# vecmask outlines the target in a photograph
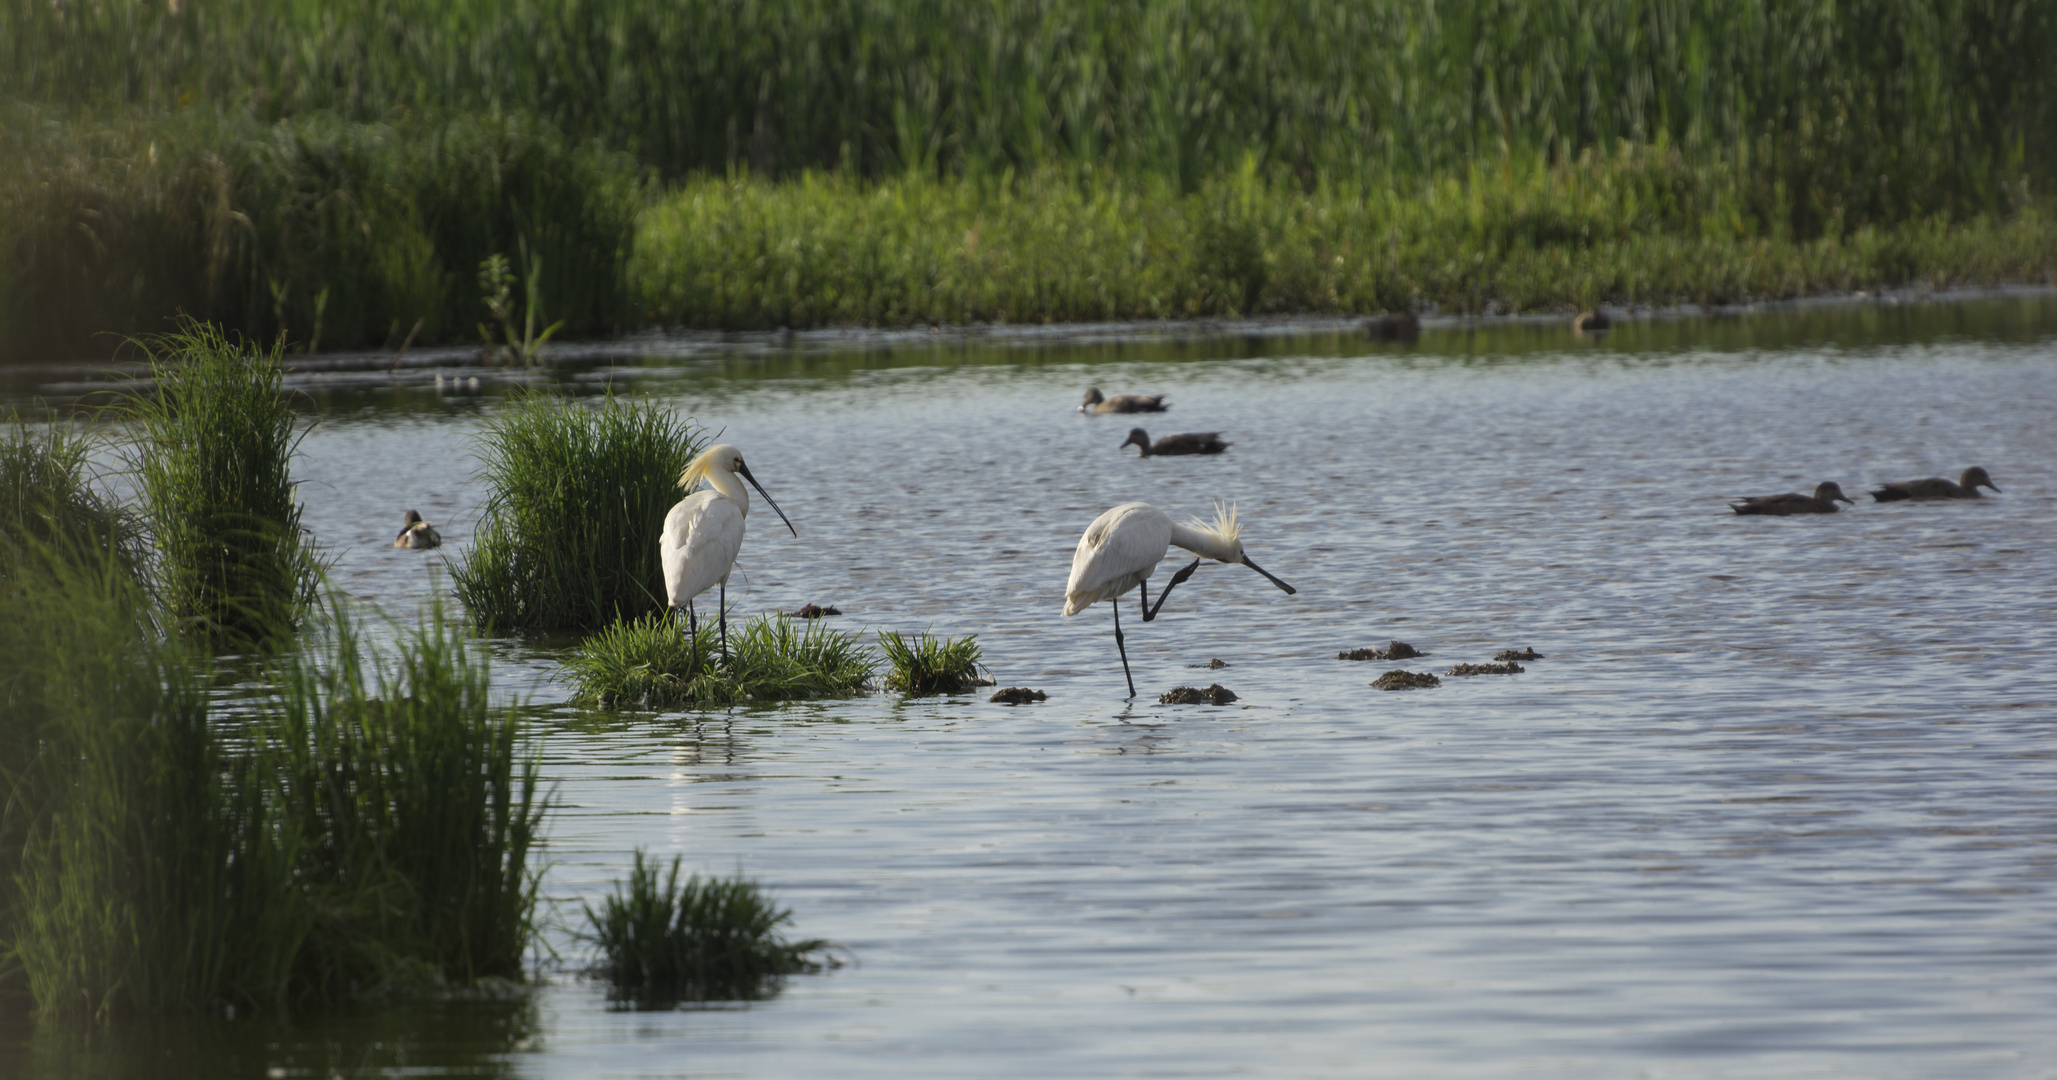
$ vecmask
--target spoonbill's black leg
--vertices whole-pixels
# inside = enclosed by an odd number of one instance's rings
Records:
[[[1200,565],[1201,559],[1196,558],[1192,563],[1177,571],[1167,583],[1154,607],[1149,604],[1147,596],[1147,582],[1143,582],[1141,601],[1144,622],[1153,621],[1174,587],[1190,578]]]
[[[726,642],[726,612],[725,581],[720,584],[719,602],[720,606],[720,620],[721,649],[724,666],[729,662],[729,655]]]
[[[1114,609],[1115,630],[1114,635],[1121,658],[1130,698],[1134,698],[1136,694],[1131,673],[1125,651],[1124,636],[1119,625],[1119,606],[1118,597],[1110,601]]]

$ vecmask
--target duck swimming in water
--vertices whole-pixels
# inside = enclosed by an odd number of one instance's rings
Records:
[[[1140,395],[1132,394],[1118,395],[1111,398],[1104,397],[1098,387],[1088,389],[1078,412],[1091,414],[1157,412],[1166,411],[1167,407],[1163,402],[1164,395]]]
[[[403,529],[393,543],[395,548],[424,549],[432,549],[440,546],[442,542],[439,532],[421,517],[418,511],[410,509],[406,514]]]
[[[1812,496],[1795,493],[1755,497],[1731,501],[1730,505],[1738,515],[1762,515],[1783,516],[1797,514],[1838,512],[1837,501],[1855,505],[1834,482],[1825,482],[1819,485]]]
[[[1963,472],[1958,482],[1935,478],[1889,483],[1871,493],[1878,502],[1929,499],[1957,499],[1980,498],[1979,487],[1989,487],[1997,493],[2002,491],[1992,482],[1984,467],[1972,467]]]
[[[1158,455],[1220,454],[1231,445],[1221,439],[1219,433],[1183,433],[1166,436],[1152,443],[1144,429],[1139,427],[1131,429],[1126,441],[1117,449],[1122,449],[1131,444],[1138,445],[1142,457]]]

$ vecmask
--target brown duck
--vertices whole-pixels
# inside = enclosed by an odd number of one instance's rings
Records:
[[[1078,411],[1082,413],[1119,413],[1162,412],[1168,408],[1163,401],[1164,395],[1138,395],[1134,394],[1118,395],[1111,398],[1104,397],[1096,386],[1088,390]]]
[[[1226,450],[1231,444],[1222,440],[1218,433],[1183,433],[1166,436],[1152,443],[1144,429],[1139,427],[1131,429],[1126,441],[1117,449],[1122,449],[1131,444],[1138,445],[1142,457],[1162,455],[1218,454]]]
[[[410,509],[405,516],[403,528],[392,545],[397,548],[428,549],[440,546],[442,542],[439,532],[419,515],[418,511]]]
[[[1812,496],[1795,493],[1755,497],[1731,501],[1730,505],[1738,515],[1761,515],[1784,516],[1798,514],[1838,512],[1837,501],[1855,505],[1834,482],[1825,482],[1819,485]]]
[[[1983,467],[1972,467],[1963,472],[1958,482],[1935,478],[1889,483],[1871,493],[1878,502],[1929,499],[1964,499],[1981,497],[1978,488],[1982,486],[2000,492]]]

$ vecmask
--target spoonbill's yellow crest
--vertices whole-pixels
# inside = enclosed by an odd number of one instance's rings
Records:
[[[659,541],[669,606],[687,608],[690,633],[698,630],[691,600],[711,587],[720,586],[722,650],[726,656],[725,586],[742,543],[750,500],[747,489],[735,479],[739,475],[751,484],[797,537],[796,529],[754,477],[744,461],[741,451],[733,445],[719,444],[708,448],[688,465],[678,484],[689,493],[669,512]],[[694,490],[704,480],[707,489]]]
[[[1140,605],[1143,621],[1153,621],[1172,589],[1192,576],[1203,559],[1248,566],[1290,595],[1297,590],[1255,564],[1243,551],[1235,508],[1217,503],[1215,520],[1210,523],[1194,519],[1185,524],[1174,523],[1161,509],[1142,502],[1130,502],[1106,510],[1086,528],[1076,551],[1066,589],[1065,616],[1075,615],[1104,598],[1114,603],[1115,636],[1131,698],[1136,696],[1119,621],[1119,597],[1132,589],[1141,588]],[[1172,575],[1154,607],[1148,600],[1146,581],[1172,545],[1201,556]]]

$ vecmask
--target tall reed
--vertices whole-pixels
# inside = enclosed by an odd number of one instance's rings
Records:
[[[53,421],[40,435],[17,414],[0,435],[0,584],[10,577],[9,563],[22,550],[48,546],[61,550],[81,549],[112,554],[120,565],[138,571],[141,562],[140,529],[135,514],[97,489],[88,473],[89,442],[82,432]]]
[[[475,281],[479,263],[493,256],[517,258],[530,312],[540,305],[571,334],[602,335],[617,327],[625,312],[621,283],[640,192],[632,163],[521,116],[455,115],[438,110],[360,123],[318,113],[273,123],[198,106],[165,113],[66,111],[0,103],[0,359],[106,355],[124,335],[156,334],[180,311],[263,341],[284,335],[290,347],[395,348],[411,333],[418,344],[477,341],[477,324],[490,315]]]
[[[690,422],[655,404],[607,396],[588,403],[544,392],[520,396],[489,419],[478,443],[490,496],[474,545],[453,570],[457,594],[477,622],[498,629],[589,629],[665,607],[666,601],[658,543],[665,515],[684,495],[677,485],[687,465],[705,442]]]
[[[169,612],[183,630],[224,646],[260,643],[292,631],[312,595],[322,567],[301,524],[301,510],[289,468],[303,432],[283,391],[283,349],[278,343],[267,349],[241,344],[208,324],[188,321],[180,331],[150,340],[150,379],[119,410],[132,423],[137,442],[127,450],[156,556],[161,587]]]
[[[309,649],[272,660],[232,698],[207,658],[158,630],[142,587],[107,553],[90,558],[32,547],[31,568],[0,596],[0,774],[0,998],[60,1017],[315,1007],[495,976],[518,977],[532,930],[537,872],[529,861],[545,805],[537,790],[537,761],[512,710],[488,703],[488,672],[457,633],[432,620],[388,658],[361,650],[347,614],[339,613]]]
[[[1837,218],[1846,227],[1946,210],[1995,210],[2024,176],[2047,177],[2057,159],[2057,8],[2014,0],[1479,0],[1455,5],[1399,0],[837,0],[287,0],[182,0],[177,4],[14,3],[0,10],[0,94],[51,103],[168,106],[189,98],[271,119],[325,109],[366,121],[443,109],[536,114],[558,130],[630,151],[668,175],[747,169],[760,176],[830,168],[864,174],[984,174],[1070,162],[1169,177],[1185,192],[1255,153],[1267,167],[1306,177],[1443,175],[1529,153],[1565,159],[1624,140],[1722,158],[1747,169],[1761,199],[1803,236]]]

